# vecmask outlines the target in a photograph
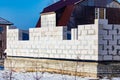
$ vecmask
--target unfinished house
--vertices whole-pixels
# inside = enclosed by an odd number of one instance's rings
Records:
[[[14,69],[12,70],[39,71],[45,71],[58,73],[63,74],[67,74],[71,75],[80,76],[94,77],[94,78],[107,76],[108,77],[120,77],[120,14],[120,6],[119,2],[116,1],[118,0],[60,0],[54,4],[49,6],[45,8],[41,14],[38,22],[36,26],[36,28],[30,28],[28,32],[29,34],[29,40],[26,41],[21,39],[22,37],[22,31],[18,29],[9,29],[8,25],[7,32],[7,49],[4,51],[7,53],[7,57],[5,60],[5,65],[4,63],[5,68]],[[12,63],[13,65],[10,64]]]

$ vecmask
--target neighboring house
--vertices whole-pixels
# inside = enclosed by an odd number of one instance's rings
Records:
[[[4,52],[4,51],[6,48],[6,30],[8,29],[6,29],[8,25],[10,25],[14,24],[0,17],[0,58],[2,58],[2,56]]]
[[[60,1],[56,3],[45,8],[41,14],[45,13],[54,12],[56,13],[56,26],[67,26],[69,31],[70,30],[72,29],[70,28],[75,28],[79,25],[90,24],[94,24],[94,19],[97,18],[98,18],[97,16],[100,15],[99,18],[104,19],[102,18],[104,18],[103,14],[104,16],[104,10],[103,8],[107,9],[106,10],[106,16],[105,16],[108,20],[109,22],[107,23],[112,24],[120,24],[120,14],[119,16],[120,10],[120,3],[116,0],[60,0]],[[37,27],[41,27],[41,18],[39,18],[39,20],[36,26]],[[96,8],[100,8],[99,10]]]

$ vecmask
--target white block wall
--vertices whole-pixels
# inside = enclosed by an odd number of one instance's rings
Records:
[[[7,34],[7,47],[6,52],[8,56],[16,56],[33,57],[37,57],[54,58],[71,59],[90,60],[120,60],[120,54],[119,47],[120,49],[119,43],[120,45],[120,35],[119,37],[120,30],[119,25],[108,25],[107,20],[95,20],[95,24],[87,25],[79,25],[77,29],[73,29],[72,32],[72,40],[66,40],[67,35],[66,31],[67,29],[61,26],[62,27],[49,27],[33,28],[29,30],[30,34],[30,40],[28,41],[19,41],[19,30],[17,29],[8,29]]]
[[[28,31],[30,31],[30,41],[38,41],[43,40],[44,41],[49,40],[47,41],[52,40],[61,40],[65,39],[63,40],[67,39],[67,28],[62,26],[58,26],[57,28],[55,27],[50,27],[52,28],[48,27],[43,27],[39,28],[35,29],[37,28],[32,28]]]
[[[41,27],[56,27],[56,13],[54,12],[48,12],[50,13],[45,13],[41,14]]]
[[[7,47],[6,51],[8,56],[18,56],[35,57],[39,57],[52,58],[56,58],[73,59],[91,60],[98,60],[98,47],[97,43],[98,39],[98,29],[97,24],[93,24],[95,25],[85,25],[79,26],[77,27],[79,28],[74,30],[74,35],[71,37],[75,36],[73,40],[66,40],[67,36],[67,29],[61,26],[62,27],[45,27],[30,29],[29,31],[30,36],[30,40],[28,41],[19,41],[19,37],[20,30],[16,29],[10,30],[12,29],[8,29],[7,36]]]

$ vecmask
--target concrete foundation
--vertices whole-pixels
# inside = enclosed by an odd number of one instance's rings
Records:
[[[12,57],[8,57],[5,61],[4,65],[6,69],[11,69],[15,71],[25,71],[29,72],[40,71],[54,73],[66,74],[71,75],[86,77],[91,77],[95,78],[108,76],[106,77],[119,77],[120,75],[120,63],[118,62],[96,62],[80,61],[64,60],[47,59],[43,59],[27,58],[20,58]]]

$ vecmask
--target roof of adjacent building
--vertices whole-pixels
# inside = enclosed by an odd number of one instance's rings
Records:
[[[0,24],[5,25],[12,25],[14,23],[11,23],[11,22],[0,17]]]

